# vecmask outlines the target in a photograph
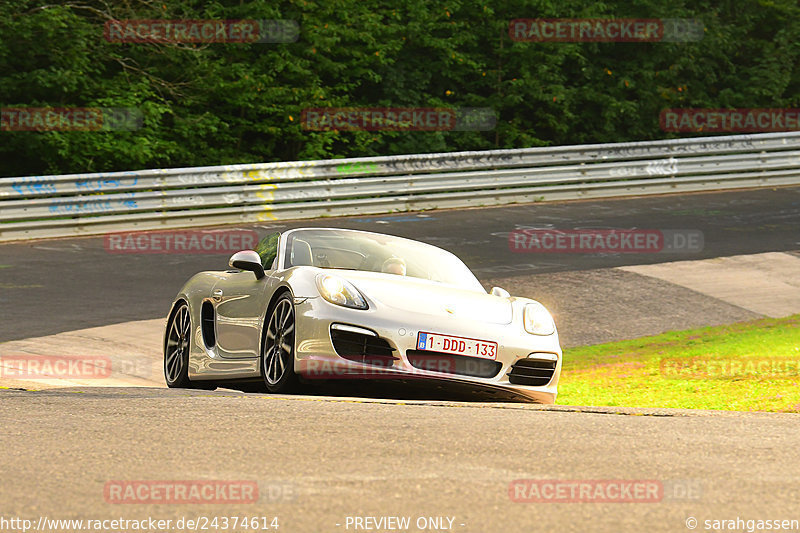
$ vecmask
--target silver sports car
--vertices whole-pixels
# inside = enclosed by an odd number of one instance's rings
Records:
[[[562,356],[554,321],[544,306],[533,300],[511,296],[505,290],[495,287],[488,294],[469,269],[455,255],[434,246],[399,237],[361,231],[326,228],[301,228],[267,236],[254,250],[239,251],[229,259],[230,270],[202,272],[192,277],[178,293],[168,316],[164,340],[164,371],[168,387],[215,388],[219,382],[257,380],[271,393],[291,392],[302,380],[359,379],[423,380],[427,383],[446,383],[505,392],[534,402],[553,403],[556,397]]]

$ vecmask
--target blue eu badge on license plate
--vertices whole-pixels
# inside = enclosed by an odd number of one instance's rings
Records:
[[[423,333],[419,333],[418,345],[418,349],[421,350],[425,350],[426,348],[427,334]]]

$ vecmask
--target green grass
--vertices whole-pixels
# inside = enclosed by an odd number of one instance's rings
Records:
[[[778,319],[765,319],[728,325],[667,333],[638,339],[565,350],[557,403],[564,405],[659,407],[748,411],[800,412],[800,315]]]

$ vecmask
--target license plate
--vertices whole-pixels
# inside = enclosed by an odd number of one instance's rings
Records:
[[[431,351],[496,360],[497,352],[497,343],[495,342],[424,332],[418,333],[417,349]]]

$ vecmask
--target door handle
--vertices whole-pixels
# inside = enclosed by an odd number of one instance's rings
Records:
[[[218,302],[219,301],[221,300],[223,295],[223,291],[221,289],[217,289],[212,292],[212,296],[214,300]]]

